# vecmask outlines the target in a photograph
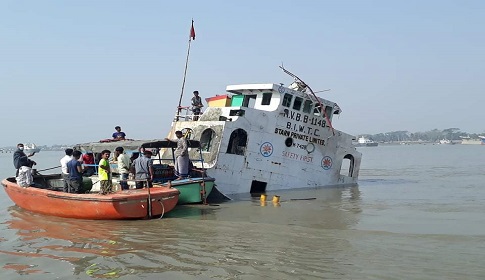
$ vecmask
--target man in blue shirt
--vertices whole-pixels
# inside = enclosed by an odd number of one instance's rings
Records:
[[[121,127],[120,126],[116,126],[115,129],[117,131],[112,134],[113,139],[118,140],[125,140],[126,135],[125,133],[121,131]]]
[[[140,189],[144,187],[152,187],[153,173],[153,164],[151,158],[153,152],[146,150],[143,155],[134,160],[132,165],[131,170],[135,175],[136,183],[136,189]]]
[[[73,158],[67,164],[68,175],[69,177],[68,184],[68,188],[67,192],[70,193],[81,193],[83,192],[82,183],[82,175],[83,169],[81,164],[79,160],[82,154],[81,152],[76,150],[72,153]]]

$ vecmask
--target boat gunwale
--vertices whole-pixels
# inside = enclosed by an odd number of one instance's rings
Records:
[[[76,194],[33,187],[20,187],[17,183],[9,181],[10,177],[1,181],[2,185],[6,188],[10,188],[18,192],[30,193],[34,194],[35,193],[51,198],[69,200],[88,201],[111,202],[126,202],[136,200],[141,200],[146,199],[149,191],[142,191],[146,189],[134,189],[127,192],[117,192],[104,195],[97,193]],[[176,189],[172,189],[164,188],[167,190],[159,191],[164,187],[155,187],[151,189],[150,196],[159,198],[161,196],[162,200],[170,199],[181,193]]]

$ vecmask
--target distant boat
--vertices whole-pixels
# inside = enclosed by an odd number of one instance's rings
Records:
[[[445,139],[441,139],[443,140],[439,140],[439,144],[454,144],[451,140]]]
[[[468,136],[464,137],[466,136],[460,136],[462,139],[461,144],[471,145],[470,144],[478,145],[482,144],[482,140],[484,139],[473,139]]]
[[[38,147],[33,143],[25,143],[24,146],[24,153],[29,154],[35,153],[39,153],[41,149]]]
[[[373,147],[378,146],[378,143],[370,139],[366,138],[363,136],[359,138],[357,144],[356,142],[356,146],[363,147]]]

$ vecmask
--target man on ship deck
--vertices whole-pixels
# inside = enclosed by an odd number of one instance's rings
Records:
[[[116,130],[112,135],[113,140],[117,140],[115,141],[121,140],[125,140],[126,136],[126,134],[125,133],[121,131],[121,127],[120,126],[116,126],[115,129]]]
[[[198,91],[194,91],[193,93],[194,95],[191,100],[192,109],[194,117],[193,118],[194,122],[198,120],[200,115],[201,115],[201,109],[203,106],[201,96],[200,98],[199,93]]]

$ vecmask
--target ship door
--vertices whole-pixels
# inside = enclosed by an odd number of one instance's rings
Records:
[[[342,163],[340,170],[340,174],[344,176],[352,177],[353,176],[354,166],[354,157],[350,154],[348,154],[343,158]]]
[[[256,194],[265,193],[267,184],[268,183],[264,182],[255,180],[253,180],[251,184],[250,194]]]

